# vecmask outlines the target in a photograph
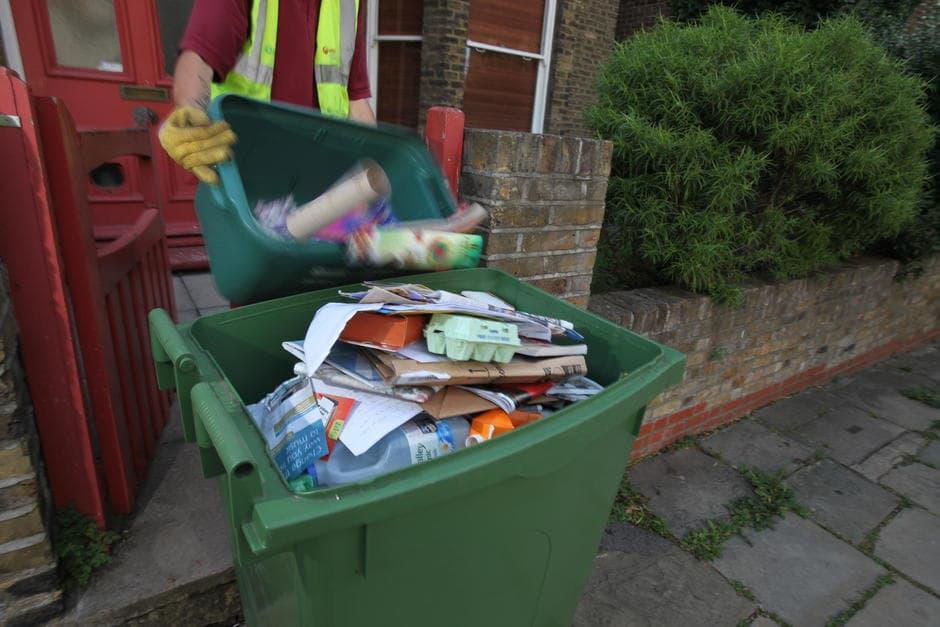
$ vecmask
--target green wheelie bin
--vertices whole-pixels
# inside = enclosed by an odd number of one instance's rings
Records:
[[[197,443],[205,476],[219,478],[233,538],[232,550],[245,616],[249,625],[279,626],[569,626],[647,404],[666,387],[681,380],[683,356],[493,269],[472,269],[410,277],[410,281],[456,292],[468,289],[489,291],[523,310],[569,320],[586,339],[589,375],[607,388],[601,393],[489,442],[358,484],[294,493],[283,480],[245,408],[292,375],[293,360],[281,347],[282,341],[301,338],[318,307],[340,299],[335,289],[310,292],[246,306],[175,326],[163,309],[150,312],[150,329],[159,382],[163,389],[175,389],[180,400],[186,438]]]

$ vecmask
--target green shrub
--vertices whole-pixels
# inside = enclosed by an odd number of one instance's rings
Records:
[[[855,16],[864,24],[875,41],[891,53],[905,60],[907,68],[929,82],[928,107],[934,125],[940,125],[940,3],[930,0],[671,0],[672,12],[679,21],[688,21],[699,16],[712,4],[732,4],[739,10],[752,15],[776,12],[808,27],[815,27],[821,18],[850,14]],[[878,242],[872,252],[887,254],[908,263],[907,273],[919,273],[919,259],[940,251],[940,145],[939,137],[928,155],[930,171],[924,202],[915,221],[897,235]]]
[[[875,45],[857,20],[848,17],[824,22],[811,33],[775,14],[754,19],[715,5],[692,26],[666,22],[619,45],[600,75],[598,104],[587,116],[595,131],[615,144],[602,246],[608,272],[628,266],[634,254],[666,280],[723,298],[734,299],[736,282],[747,272],[765,272],[776,278],[800,277],[828,264],[853,256],[880,239],[894,236],[914,219],[926,171],[925,152],[933,141],[924,106],[923,85]]]
[[[940,2],[924,2],[905,24],[894,41],[894,51],[905,59],[908,69],[928,80],[928,110],[935,125],[940,125]],[[928,156],[931,169],[931,178],[928,192],[922,209],[916,220],[896,237],[885,242],[882,251],[908,263],[940,251],[940,137],[937,138]]]
[[[894,41],[914,8],[921,0],[671,0],[670,5],[673,15],[680,21],[690,21],[698,18],[711,6],[717,4],[731,6],[748,15],[757,16],[771,12],[775,12],[807,27],[814,27],[823,19],[849,14],[855,15],[867,26],[874,37],[880,42]]]

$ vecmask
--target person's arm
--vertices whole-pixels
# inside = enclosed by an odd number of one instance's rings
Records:
[[[367,56],[367,50],[365,40],[365,34],[367,29],[366,20],[366,2],[360,2],[360,6],[357,29],[356,44],[351,62],[351,70],[347,87],[350,101],[349,112],[349,119],[358,122],[371,125],[376,125],[376,117],[369,103],[371,94],[368,71],[366,62]]]
[[[211,84],[214,79],[221,80],[233,66],[247,36],[249,3],[244,0],[195,0],[184,35],[180,43],[180,52],[174,74],[173,96],[175,108],[161,126],[158,135],[160,142],[171,158],[202,181],[208,183],[218,183],[218,176],[212,166],[232,157],[231,147],[237,139],[226,122],[212,123],[206,112],[211,96]]]
[[[197,53],[190,50],[184,50],[178,58],[174,72],[173,89],[174,103],[176,107],[192,106],[204,111],[208,108],[210,97],[210,92],[213,75],[213,70]]]
[[[349,119],[361,123],[375,126],[377,122],[368,99],[350,100],[349,109]]]

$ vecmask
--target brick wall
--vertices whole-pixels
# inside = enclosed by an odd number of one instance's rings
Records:
[[[45,505],[50,502],[44,484],[31,406],[18,351],[17,328],[8,294],[6,272],[0,262],[0,624],[36,624],[58,613],[62,606],[61,592],[57,588],[56,566],[47,533],[49,508]]]
[[[490,220],[486,230],[485,265],[497,267],[584,307],[587,303],[604,209],[612,146],[607,142],[580,138],[473,129],[466,131],[461,189],[465,199],[479,202],[490,211]]]
[[[753,281],[745,290],[744,304],[739,307],[721,306],[704,297],[673,288],[651,288],[593,296],[590,310],[626,327],[687,354],[685,380],[651,403],[633,451],[634,459],[654,452],[682,436],[709,430],[734,420],[767,403],[881,359],[940,334],[940,254],[927,261],[922,277],[901,282],[895,279],[900,265],[894,260],[863,259],[814,278],[772,284]]]
[[[597,72],[609,55],[613,47],[620,0],[563,0],[558,3],[545,127],[549,133],[583,135],[590,133],[584,121],[584,113],[596,100],[595,85]]]
[[[448,106],[460,108],[463,102],[465,53],[469,18],[469,0],[425,0],[423,18],[423,38],[421,50],[421,64],[419,120],[419,128],[423,128],[427,109],[434,106]]]
[[[670,13],[670,4],[668,0],[621,0],[616,29],[616,40],[621,41],[629,37],[638,30],[646,29],[655,25],[661,15],[668,17]]]

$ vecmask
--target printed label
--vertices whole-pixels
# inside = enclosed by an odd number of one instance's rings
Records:
[[[452,430],[446,422],[438,422],[429,418],[418,418],[408,423],[404,424],[401,428],[405,435],[409,446],[412,464],[424,462],[452,452],[455,448]]]

